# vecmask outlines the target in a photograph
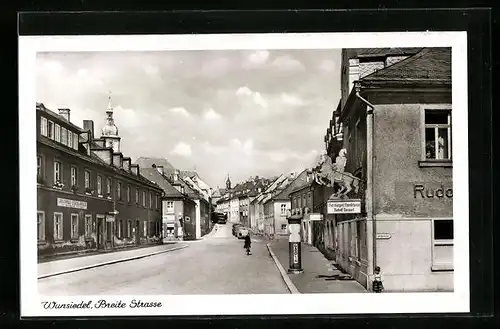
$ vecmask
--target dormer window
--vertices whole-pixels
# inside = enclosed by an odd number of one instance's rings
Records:
[[[61,142],[63,145],[68,146],[68,138],[67,140],[68,130],[66,128],[62,127],[61,130]]]
[[[74,133],[73,134],[73,149],[78,150],[79,136],[78,134]]]
[[[42,136],[47,136],[47,119],[45,117],[41,117],[40,120],[40,132]]]
[[[67,130],[67,146],[73,148],[73,133],[69,130]]]
[[[55,141],[57,142],[61,142],[61,128],[59,124],[55,124]]]
[[[47,137],[51,139],[54,139],[54,124],[53,122],[49,120],[47,124]]]

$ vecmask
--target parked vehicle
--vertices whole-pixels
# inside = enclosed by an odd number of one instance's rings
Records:
[[[227,214],[217,212],[213,212],[212,215],[212,222],[215,223],[222,224],[226,224],[227,222]]]
[[[232,225],[232,232],[233,236],[237,236],[237,230],[244,225],[237,223],[236,223]]]
[[[245,237],[249,235],[249,230],[245,227],[241,226],[238,230],[236,234],[237,238],[240,239],[244,239]]]

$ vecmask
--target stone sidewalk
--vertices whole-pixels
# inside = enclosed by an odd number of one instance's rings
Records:
[[[315,247],[304,244],[302,244],[302,267],[305,272],[298,274],[286,274],[297,290],[301,293],[367,293],[366,289],[360,284],[354,280],[340,279],[347,276],[334,267],[334,261],[327,260],[321,252]],[[281,264],[285,271],[289,269],[289,244],[287,239],[280,239],[278,240],[272,240],[267,243],[269,247]]]
[[[183,243],[170,243],[167,244],[121,251],[103,253],[101,254],[77,257],[39,263],[37,277],[40,278],[88,268],[100,266],[107,263],[114,263],[136,258],[145,257],[149,255],[175,250],[186,247],[187,245]]]

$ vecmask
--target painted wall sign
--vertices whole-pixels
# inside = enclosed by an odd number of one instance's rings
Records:
[[[387,233],[377,233],[376,235],[376,239],[389,239],[393,236],[391,234]]]
[[[322,221],[323,219],[323,214],[310,214],[309,217],[309,221]]]
[[[361,201],[354,201],[350,200],[352,201],[328,201],[327,206],[327,213],[330,214],[353,214],[360,213],[361,211]]]
[[[87,202],[74,200],[61,198],[57,198],[57,206],[64,207],[87,210]]]
[[[164,215],[163,217],[163,221],[167,223],[175,223],[175,215]]]
[[[453,189],[451,188],[444,188],[441,184],[441,187],[437,188],[427,188],[422,184],[415,184],[414,187],[414,197],[415,199],[420,198],[424,199],[429,198],[439,198],[437,199],[446,198],[452,198],[453,196]]]

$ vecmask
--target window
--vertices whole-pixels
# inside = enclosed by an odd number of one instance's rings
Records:
[[[131,236],[131,222],[129,219],[127,222],[127,229],[126,233],[128,238],[132,237]]]
[[[45,213],[42,211],[38,211],[37,214],[37,239],[39,242],[45,240]]]
[[[63,214],[61,213],[54,213],[54,230],[53,234],[54,236],[54,240],[59,241],[63,239],[63,222],[62,224],[63,218]]]
[[[61,142],[61,129],[60,125],[56,124],[55,125],[55,141],[57,142]]]
[[[71,168],[71,185],[73,186],[77,186],[77,168],[73,166]]]
[[[298,197],[298,208],[301,208],[302,206],[302,199],[300,195]]]
[[[97,178],[97,194],[100,196],[102,196],[102,176],[98,175]]]
[[[49,120],[47,126],[47,137],[51,139],[54,139],[54,124],[53,122]]]
[[[143,229],[144,237],[147,237],[148,235],[148,223],[149,222],[145,221],[143,223]]]
[[[62,181],[62,166],[61,162],[57,161],[55,161],[54,164],[54,183],[61,183]]]
[[[142,206],[145,207],[146,205],[146,193],[144,190],[142,193]]]
[[[71,239],[78,239],[78,214],[71,214]]]
[[[305,207],[307,206],[306,201],[306,197],[305,193],[302,197],[302,202],[303,200],[302,204],[304,208]]]
[[[119,220],[118,223],[117,232],[118,232],[117,234],[119,238],[122,238],[122,224],[123,226],[122,220]]]
[[[41,135],[46,136],[47,136],[47,119],[45,117],[41,117],[40,120],[40,131]]]
[[[130,202],[131,200],[131,190],[130,186],[127,186],[127,202]]]
[[[67,146],[67,142],[68,142],[67,136],[68,132],[66,128],[62,127],[61,130],[61,143],[66,146]]]
[[[155,203],[155,209],[158,209],[158,204],[159,196],[160,195],[156,194]]]
[[[140,189],[136,188],[135,199],[136,204],[140,203],[139,202],[139,190]]]
[[[68,130],[67,133],[68,137],[67,146],[71,148],[73,148],[73,134],[72,132]]]
[[[108,177],[107,180],[107,193],[108,197],[111,197],[111,184],[112,186],[111,178]]]
[[[86,189],[90,189],[91,185],[90,187],[90,171],[86,170],[85,171],[85,187]]]
[[[167,201],[166,203],[167,213],[173,213],[174,211],[174,202],[172,201]]]
[[[122,199],[121,194],[122,186],[121,182],[117,182],[116,192],[117,194],[117,199],[120,200]]]
[[[286,232],[287,226],[287,224],[281,224],[281,230],[282,232]]]
[[[92,233],[92,216],[91,214],[87,214],[86,216],[85,214],[85,235],[86,237],[90,237]]]
[[[426,109],[425,112],[425,160],[451,160],[451,110],[434,110]]]
[[[73,133],[73,149],[78,150],[79,139],[79,135],[75,133]]]
[[[433,220],[433,230],[432,263],[432,271],[446,271],[453,270],[453,241],[454,237],[453,230],[453,219],[439,219]]]
[[[287,208],[286,204],[281,204],[280,207],[281,216],[286,216]]]
[[[149,199],[149,208],[152,209],[153,209],[153,194],[154,193],[150,192]]]
[[[41,156],[37,156],[37,178],[41,178],[43,177],[42,168],[42,158]]]

